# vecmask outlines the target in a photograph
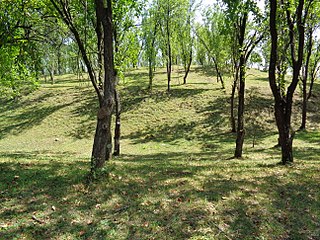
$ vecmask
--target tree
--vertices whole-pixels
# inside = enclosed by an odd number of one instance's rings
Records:
[[[133,16],[138,16],[140,9],[140,5],[139,1],[125,0],[113,0],[114,8],[114,23],[113,32],[114,38],[115,62],[116,72],[115,70],[116,78],[116,85],[124,70],[130,63],[133,67],[136,63],[138,56],[140,47],[135,32],[130,30],[133,30],[134,24]],[[120,146],[121,124],[121,104],[120,95],[118,91],[115,86],[114,94],[115,104],[115,120],[114,143],[114,151],[113,156],[120,156]]]
[[[246,67],[247,62],[252,52],[257,44],[262,40],[263,36],[263,31],[257,26],[261,25],[262,17],[257,6],[255,1],[247,0],[236,0],[238,1],[225,0],[229,22],[233,25],[235,32],[237,42],[238,52],[236,64],[240,64],[234,68],[239,68],[239,81],[238,104],[238,110],[237,135],[235,153],[235,158],[241,158],[245,134],[244,121],[244,111],[245,89]],[[253,14],[253,22],[250,23],[255,24],[255,28],[251,32],[247,33],[249,25],[249,13]]]
[[[161,30],[161,37],[162,35],[161,44],[161,49],[164,60],[165,58],[165,63],[167,71],[167,91],[170,92],[171,82],[171,77],[173,61],[173,51],[174,39],[176,39],[177,28],[179,25],[178,23],[182,16],[187,16],[188,8],[188,1],[184,0],[172,1],[174,0],[159,0],[158,4],[159,4],[159,14]]]
[[[302,116],[301,125],[299,129],[300,130],[306,130],[307,113],[308,95],[307,90],[308,92],[307,87],[309,76],[311,77],[310,89],[312,93],[312,90],[314,78],[312,78],[313,74],[309,74],[310,68],[311,66],[311,71],[315,70],[312,66],[311,59],[312,53],[314,49],[313,48],[315,40],[314,37],[315,33],[319,26],[319,18],[318,14],[319,10],[316,6],[315,2],[313,2],[313,3],[314,4],[310,5],[311,12],[310,10],[310,16],[307,22],[306,23],[306,42],[307,42],[305,50],[306,54],[305,55],[305,63],[302,67],[302,71],[303,69],[301,80],[302,78]]]
[[[299,80],[299,76],[304,56],[305,30],[304,26],[308,15],[308,11],[312,0],[308,1],[307,6],[305,6],[305,0],[299,0],[297,3],[289,1],[285,1],[279,2],[275,0],[270,0],[270,21],[271,47],[269,74],[269,82],[275,101],[275,116],[279,134],[279,142],[281,147],[282,157],[282,164],[293,163],[292,144],[295,132],[292,130],[291,123],[293,96]],[[279,60],[278,57],[278,28],[286,27],[282,25],[281,26],[279,19],[277,22],[278,14],[278,8],[280,7],[285,11],[286,17],[286,26],[290,30],[288,31],[290,42],[291,64],[293,72],[291,81],[285,89],[281,84],[281,82],[277,81],[276,74],[276,65]]]
[[[310,70],[309,72],[310,84],[307,97],[308,101],[312,96],[314,83],[318,75],[320,68],[320,42],[318,39],[314,41],[311,58],[310,61]]]
[[[66,24],[74,36],[74,38],[77,43],[83,59],[86,65],[90,79],[97,96],[99,104],[99,109],[97,115],[97,124],[94,139],[91,160],[91,172],[93,173],[98,169],[103,167],[106,161],[111,158],[112,143],[111,122],[113,109],[115,101],[114,97],[115,89],[115,70],[114,66],[113,35],[112,8],[112,1],[95,0],[93,5],[83,5],[80,14],[88,13],[88,11],[94,12],[95,20],[90,22],[95,25],[96,39],[96,59],[98,59],[99,74],[97,75],[94,70],[92,61],[90,61],[85,45],[85,36],[80,36],[81,25],[77,25],[73,14],[77,14],[76,9],[69,1],[57,0],[50,0],[56,11]],[[103,82],[102,79],[101,73],[103,73]]]
[[[230,48],[228,46],[230,42],[230,37],[229,33],[226,29],[225,21],[226,19],[224,12],[216,5],[213,9],[209,8],[205,12],[204,24],[202,26],[198,26],[196,33],[198,41],[203,45],[206,50],[208,55],[212,61],[214,67],[216,72],[217,78],[217,82],[220,82],[222,89],[225,89],[225,85],[222,72],[227,70],[223,68],[225,68],[227,60],[230,57],[229,52]]]
[[[36,50],[37,48],[35,43],[43,41],[43,36],[38,33],[39,24],[43,19],[47,18],[46,12],[40,10],[44,3],[40,1],[16,1],[2,0],[0,6],[0,59],[1,63],[0,70],[0,77],[1,95],[10,98],[15,98],[21,95],[24,91],[28,91],[36,88],[37,84],[37,72],[39,68],[40,62],[39,54]]]
[[[156,64],[156,57],[157,53],[156,38],[158,34],[160,26],[160,20],[158,16],[159,12],[159,4],[155,3],[144,13],[143,22],[142,20],[143,36],[143,42],[144,40],[143,46],[148,65],[148,69],[149,81],[148,88],[151,92],[152,90],[154,75],[154,71]]]
[[[193,50],[194,36],[192,36],[192,32],[191,31],[194,24],[194,14],[197,7],[196,5],[195,7],[195,0],[190,0],[189,3],[188,9],[185,16],[181,16],[178,22],[178,30],[177,28],[179,38],[178,42],[180,43],[179,50],[185,74],[184,75],[183,80],[183,84],[187,84],[187,78],[190,71],[191,63],[192,65],[193,54]]]

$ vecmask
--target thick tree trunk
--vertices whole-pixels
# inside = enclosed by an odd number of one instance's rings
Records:
[[[94,173],[96,169],[98,169],[104,166],[105,162],[111,159],[112,151],[112,140],[111,125],[113,109],[115,101],[114,99],[115,89],[115,75],[113,49],[113,36],[112,17],[112,13],[111,0],[107,0],[107,6],[108,7],[104,8],[104,0],[96,0],[97,8],[97,14],[102,21],[103,29],[103,39],[104,37],[103,46],[103,59],[104,75],[103,94],[98,90],[99,94],[97,95],[102,97],[99,99],[100,107],[98,114],[98,119],[96,132],[94,140],[92,155],[91,159],[92,173]],[[94,86],[97,88],[97,85]]]
[[[292,108],[292,102],[286,103],[284,102],[286,101],[275,102],[275,116],[277,124],[277,126],[279,134],[279,142],[281,149],[282,155],[282,159],[281,161],[283,165],[288,164],[293,162],[292,146],[294,134],[291,134],[291,117],[286,114],[291,113],[290,109]]]
[[[119,156],[120,154],[120,147],[121,123],[121,104],[119,92],[115,89],[115,106],[116,114],[115,125],[114,142],[114,151],[113,155],[115,156]]]
[[[242,153],[244,140],[245,133],[244,124],[244,109],[245,89],[245,58],[244,53],[241,53],[240,60],[240,66],[239,64],[240,71],[240,80],[239,78],[240,84],[239,88],[238,105],[238,115],[237,134],[236,145],[235,154],[235,158],[240,158],[242,157]]]
[[[246,13],[241,17],[240,22],[240,27],[238,39],[239,47],[240,58],[239,61],[239,72],[240,70],[239,79],[240,83],[238,95],[238,110],[237,137],[236,141],[235,158],[241,158],[242,156],[243,146],[245,134],[244,123],[244,110],[245,92],[245,88],[246,60],[247,58],[245,50],[243,49],[246,27],[246,25],[248,17],[248,13]]]
[[[295,23],[292,21],[291,13],[289,9],[286,10],[287,23],[289,28],[290,45],[293,73],[292,80],[287,89],[286,94],[284,94],[280,86],[277,85],[276,72],[276,65],[278,58],[278,36],[276,20],[277,16],[277,0],[270,0],[270,24],[271,44],[271,48],[269,72],[269,81],[275,100],[275,116],[279,134],[279,140],[282,152],[282,164],[293,163],[292,145],[294,134],[291,129],[291,117],[292,111],[293,95],[299,80],[299,75],[302,64],[304,52],[304,23],[302,20],[304,0],[300,0],[296,12],[295,11],[297,22]],[[298,48],[296,48],[295,28],[295,24],[298,31]],[[305,16],[307,16],[307,12],[304,12]]]
[[[102,83],[98,82],[93,69],[92,63],[90,60],[79,32],[73,22],[66,2],[50,0],[54,7],[67,25],[74,36],[74,38],[77,43],[88,72],[90,79],[95,90],[99,101],[99,106],[100,108],[97,115],[97,125],[94,140],[91,159],[91,172],[92,174],[98,169],[104,166],[105,162],[111,158],[112,148],[111,120],[114,102],[115,76],[114,68],[113,45],[112,6],[112,0],[103,1],[105,0],[95,0],[97,20],[97,25],[101,31],[103,29],[103,35],[98,34],[98,38],[103,36],[103,52],[104,82]],[[98,52],[102,51],[102,44],[101,47]],[[103,28],[102,29],[100,24],[102,24]]]
[[[95,134],[91,159],[91,171],[94,172],[95,170],[103,167],[105,163],[105,161],[111,158],[112,149],[111,132],[111,112],[107,109],[110,107],[106,106],[104,106],[99,109],[98,116],[96,130]]]

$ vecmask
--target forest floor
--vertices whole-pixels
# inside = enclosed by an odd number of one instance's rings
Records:
[[[165,73],[163,69],[157,70],[152,95],[147,90],[148,76],[146,70],[132,70],[120,84],[123,105],[121,155],[107,164],[105,178],[87,186],[85,177],[90,167],[90,156],[94,133],[97,104],[94,91],[87,79],[78,80],[75,75],[58,76],[54,84],[43,83],[37,91],[14,102],[0,102],[0,239],[166,239],[320,239],[320,87],[318,83],[310,103],[307,131],[297,133],[294,142],[294,165],[280,166],[280,150],[276,148],[277,136],[273,114],[273,101],[269,87],[266,73],[250,69],[247,78],[246,123],[246,136],[243,159],[238,160],[232,159],[235,145],[235,135],[229,131],[229,102],[231,79],[226,79],[227,90],[223,91],[210,69],[193,67],[187,86],[182,84],[183,73],[175,69],[171,94],[166,93]],[[299,128],[301,102],[300,89],[297,90],[293,127]]]

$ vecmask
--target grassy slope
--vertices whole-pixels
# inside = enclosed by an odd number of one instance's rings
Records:
[[[61,76],[54,85],[45,84],[35,93],[23,98],[19,102],[0,105],[0,239],[203,239],[319,239],[320,235],[319,144],[319,119],[317,98],[313,99],[310,107],[312,111],[309,120],[309,132],[298,133],[294,143],[296,165],[285,167],[276,165],[280,158],[280,151],[274,147],[277,137],[273,119],[272,104],[266,73],[250,70],[247,81],[247,136],[244,149],[244,160],[229,160],[233,156],[235,136],[228,131],[228,100],[230,89],[223,93],[209,70],[198,68],[192,70],[188,86],[181,86],[182,74],[174,74],[173,88],[170,95],[165,94],[165,75],[162,69],[157,72],[155,82],[156,86],[152,97],[145,91],[147,80],[146,70],[132,71],[121,85],[123,104],[123,125],[122,156],[113,160],[108,166],[112,170],[107,180],[88,186],[84,184],[84,177],[89,168],[89,160],[95,124],[95,97],[91,87],[85,80],[80,82],[72,76]],[[297,127],[300,119],[297,115],[294,122]],[[253,149],[252,142],[255,137],[256,143]]]

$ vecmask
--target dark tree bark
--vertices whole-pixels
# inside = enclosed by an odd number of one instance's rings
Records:
[[[320,55],[315,61],[313,66],[311,67],[310,76],[310,83],[307,99],[309,100],[312,96],[314,83],[317,77],[317,73],[318,73],[320,69],[320,65],[319,67],[318,64],[320,60]]]
[[[113,155],[115,156],[119,156],[120,154],[120,145],[121,127],[121,102],[119,93],[115,88],[114,95],[115,93],[114,99],[115,97],[115,109],[116,115],[115,124],[114,147],[114,151]]]
[[[98,115],[98,121],[91,159],[92,163],[93,170],[103,167],[105,161],[111,159],[112,145],[111,122],[114,103],[115,83],[114,57],[113,54],[113,37],[112,14],[112,0],[107,0],[107,5],[105,9],[104,4],[104,0],[96,0],[97,4],[96,6],[98,9],[97,13],[100,19],[102,20],[104,41],[103,42],[104,46],[103,50],[104,70],[104,80],[103,99],[100,103],[100,109]]]
[[[243,16],[240,17],[238,26],[239,32],[237,36],[239,51],[239,81],[238,104],[238,116],[236,145],[234,157],[237,158],[242,158],[242,152],[245,134],[244,121],[245,97],[245,83],[246,65],[249,58],[252,52],[258,43],[263,39],[264,35],[262,33],[259,37],[257,36],[258,32],[256,30],[247,44],[244,44],[246,28],[247,28],[248,12],[244,12]]]
[[[169,21],[170,13],[170,7],[168,3],[167,16],[166,24],[167,36],[167,65],[166,63],[167,69],[167,80],[168,82],[167,87],[167,91],[170,92],[171,82],[172,63],[171,49],[170,32],[170,25]]]
[[[103,69],[103,29],[101,16],[98,13],[98,9],[96,6],[96,23],[95,30],[97,37],[97,46],[98,54],[97,58],[98,62],[98,80],[97,78],[99,88],[102,89],[103,87],[103,79],[102,81],[103,75],[102,71]]]
[[[190,69],[192,62],[192,56],[193,54],[192,49],[191,47],[190,51],[187,65],[185,67],[185,74],[183,78],[183,84],[186,84],[187,82],[187,78],[190,71]]]
[[[243,48],[244,46],[244,40],[248,16],[247,12],[246,14],[245,12],[240,21],[240,26],[238,38],[238,44],[240,50],[239,55],[240,53],[239,68],[240,73],[239,76],[239,81],[240,87],[239,85],[238,100],[238,113],[237,134],[236,143],[235,154],[235,158],[241,158],[242,156],[242,152],[244,140],[245,133],[244,124],[244,109],[245,87],[245,79],[246,59],[245,52]]]
[[[246,63],[244,54],[242,51],[240,58],[240,66],[239,64],[240,72],[239,78],[240,84],[239,83],[238,102],[238,111],[237,132],[236,147],[235,152],[235,158],[241,158],[242,156],[242,152],[245,134],[244,123],[244,110],[245,90],[245,73]]]
[[[302,107],[302,116],[301,125],[299,129],[300,130],[304,130],[306,129],[307,113],[307,105],[308,101],[307,90],[307,84],[309,73],[309,66],[312,50],[312,45],[313,31],[311,27],[310,26],[308,37],[309,37],[308,41],[307,50],[307,54],[305,66],[304,70],[304,74],[302,79],[302,83],[303,87],[302,90],[303,94]]]
[[[113,155],[115,156],[119,156],[120,154],[120,146],[121,126],[121,102],[120,95],[115,85],[114,91],[115,109],[115,117],[116,117],[115,121],[114,140],[114,150]],[[118,54],[119,52],[119,45],[118,32],[116,28],[114,28],[114,38],[115,54]],[[118,83],[118,71],[114,71],[115,75],[116,82],[116,86]]]
[[[234,111],[235,106],[234,108],[235,95],[238,82],[239,74],[239,67],[237,66],[235,67],[234,80],[232,85],[232,89],[230,99],[230,119],[231,131],[232,133],[236,133],[236,123]]]
[[[74,25],[70,9],[66,2],[61,0],[50,0],[53,5],[74,36],[87,69],[89,76],[98,98],[99,106],[99,110],[97,114],[97,122],[91,158],[91,172],[93,173],[98,169],[103,167],[106,161],[111,158],[112,150],[111,118],[112,117],[114,102],[115,80],[113,49],[113,37],[112,14],[112,0],[107,0],[105,5],[105,0],[95,0],[96,9],[97,27],[96,31],[98,39],[98,52],[103,54],[103,58],[101,58],[100,68],[103,64],[104,79],[101,83],[97,78],[86,50],[78,30]]]
[[[299,80],[299,73],[302,65],[304,42],[304,23],[302,20],[304,0],[299,0],[299,4],[296,12],[298,36],[298,49],[296,49],[296,45],[294,26],[289,9],[286,10],[287,22],[289,28],[291,56],[293,71],[292,80],[285,93],[285,95],[278,84],[277,86],[276,73],[276,66],[278,57],[277,54],[278,49],[277,16],[277,0],[270,0],[270,22],[271,44],[271,50],[269,72],[269,82],[275,101],[275,118],[279,133],[279,138],[282,154],[282,164],[293,163],[292,145],[294,134],[291,128],[291,117],[292,111],[293,95]],[[296,56],[296,52],[298,52],[298,56]]]

